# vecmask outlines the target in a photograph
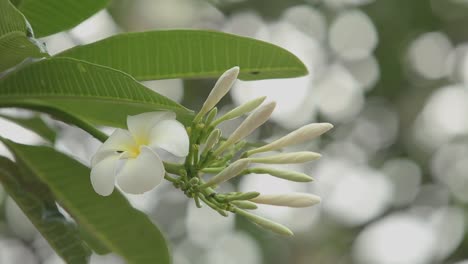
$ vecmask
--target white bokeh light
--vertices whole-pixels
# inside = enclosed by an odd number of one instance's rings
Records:
[[[455,207],[446,207],[438,209],[431,215],[430,219],[430,223],[435,231],[436,240],[434,245],[433,254],[437,261],[442,261],[452,253],[459,246],[462,241],[464,237],[465,231],[465,221],[464,212],[462,209]]]
[[[140,0],[134,5],[134,9],[128,11],[128,19],[133,21],[128,21],[131,30],[147,30],[157,28],[202,28],[217,29],[224,19],[224,15],[217,9],[207,1],[175,0]],[[138,16],[141,19],[133,19]]]
[[[0,236],[0,263],[3,264],[17,263],[26,264],[37,264],[40,262],[36,258],[32,250],[25,246],[20,240],[16,239],[8,238]]]
[[[359,10],[348,10],[340,13],[331,24],[329,34],[329,40],[331,49],[342,58],[346,60],[359,60],[370,56],[376,47],[378,42],[378,36],[374,25],[370,18],[363,12]]]
[[[420,36],[413,41],[409,47],[408,55],[411,65],[418,74],[427,79],[437,79],[445,76],[447,72],[446,67],[448,57],[452,49],[452,45],[447,37],[443,34],[439,32],[429,32]]]
[[[211,247],[211,242],[213,239],[218,237],[222,234],[227,233],[232,231],[234,227],[235,220],[234,216],[230,214],[227,218],[220,215],[214,210],[207,205],[203,204],[202,208],[197,208],[192,200],[188,205],[186,223],[186,227],[188,234],[188,238],[194,243],[201,247]]]
[[[425,106],[421,114],[417,119],[413,127],[413,135],[416,139],[418,143],[428,148],[433,149],[448,141],[455,136],[464,134],[468,132],[468,101],[468,89],[460,85],[452,85],[437,89],[430,97],[427,101]]]
[[[322,198],[322,206],[325,212],[334,218],[336,221],[348,226],[354,226],[363,224],[382,214],[385,210],[390,205],[392,192],[392,186],[388,179],[381,173],[368,167],[353,164],[344,160],[332,160],[330,158],[321,162],[313,175],[315,175],[318,183],[315,189]]]
[[[398,213],[400,214],[393,214],[366,227],[358,236],[355,242],[353,252],[353,256],[358,263],[367,264],[422,264],[429,263],[432,258],[432,252],[436,237],[430,224],[419,218],[409,215]]]
[[[223,27],[223,31],[226,32],[253,38],[258,34],[259,30],[265,26],[265,24],[262,19],[259,15],[251,11],[247,12],[242,12],[233,14],[229,18],[225,23]]]
[[[10,230],[17,236],[22,239],[26,241],[32,241],[36,236],[38,232],[35,227],[29,219],[23,212],[13,199],[11,197],[7,197],[5,204],[5,216],[7,224]]]
[[[244,82],[245,81],[238,81],[230,92],[235,103],[239,105],[257,97],[263,96],[267,96],[267,100],[276,101],[277,106],[271,118],[287,128],[295,128],[305,124],[314,119],[316,110],[312,92],[314,72],[322,66],[325,60],[324,53],[320,44],[314,39],[297,30],[293,25],[286,23],[276,23],[264,27],[257,35],[257,37],[283,47],[293,53],[301,59],[309,69],[310,74],[304,77],[297,78],[265,80]]]
[[[1,129],[0,132],[0,136],[7,138],[18,143],[31,145],[35,145],[45,142],[42,138],[33,132],[22,127],[12,122],[6,120],[0,117],[0,125]],[[22,115],[22,111],[18,111],[15,109],[10,109],[9,113],[13,116],[19,117]]]
[[[300,30],[306,34],[311,36],[320,41],[325,40],[327,31],[327,23],[324,15],[318,10],[310,6],[306,5],[299,5],[288,8],[284,11],[281,19],[294,25]]]
[[[431,166],[433,175],[437,181],[439,181],[445,184],[456,198],[464,202],[468,202],[468,174],[466,173],[468,170],[468,148],[466,140],[456,140],[443,146],[437,151],[433,157]]]
[[[143,82],[143,84],[154,91],[167,97],[175,101],[180,103],[182,101],[184,93],[183,86],[183,81],[180,79],[169,79],[165,80],[161,80],[147,81]]]
[[[92,155],[95,153],[101,144],[99,141],[84,131],[76,127],[64,124],[62,124],[62,128],[59,132],[55,144],[56,149],[69,155],[86,165],[89,165],[91,160]]]
[[[362,108],[364,103],[364,97],[362,89],[357,81],[342,65],[334,64],[329,67],[318,81],[313,94],[320,112],[324,115],[327,120],[335,122],[347,121],[358,114]]]
[[[395,159],[387,160],[384,164],[382,168],[382,172],[388,177],[393,184],[393,188],[392,203],[395,206],[402,206],[410,204],[415,198],[419,190],[422,178],[422,174],[421,169],[416,163],[408,159],[399,158]]]
[[[380,72],[379,65],[377,60],[374,56],[370,56],[360,60],[346,61],[343,63],[355,79],[359,82],[361,86],[365,91],[369,91],[373,89],[380,77]]]
[[[241,232],[236,232],[225,235],[219,239],[214,247],[209,251],[207,253],[205,257],[205,264],[216,264],[220,263],[227,264],[236,264],[240,263],[245,264],[258,264],[262,263],[261,251],[255,240],[250,236],[245,233]]]
[[[374,2],[376,0],[323,0],[324,3],[328,6],[332,8],[339,9],[355,6],[364,5]],[[311,1],[313,0],[308,0]]]
[[[86,44],[94,42],[111,36],[116,34],[120,32],[120,30],[107,10],[102,10],[92,16],[68,32],[76,40],[80,41],[80,44]]]
[[[71,38],[69,34],[65,32],[61,32],[56,34],[55,34],[42,38],[40,38],[40,41],[44,43],[46,49],[49,54],[54,55],[71,48],[77,45],[79,43],[75,43],[75,41]]]

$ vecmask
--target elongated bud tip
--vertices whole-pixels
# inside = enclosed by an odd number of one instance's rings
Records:
[[[235,66],[226,71],[223,75],[230,76],[235,76],[236,79],[240,71],[240,67],[239,66]]]
[[[290,193],[286,194],[265,194],[249,200],[255,203],[273,205],[279,206],[296,207],[294,208],[309,207],[315,205],[321,202],[321,198],[316,195],[304,193]]]
[[[258,225],[264,228],[274,232],[281,235],[288,236],[292,236],[294,235],[292,231],[286,227],[280,224],[273,221],[257,215],[255,215],[238,208],[235,208],[234,212],[240,215],[245,217],[249,220]]]
[[[229,91],[233,85],[236,80],[240,70],[239,66],[235,66],[222,74],[220,78],[216,82],[214,87],[208,96],[202,107],[201,111],[197,115],[195,119],[198,120],[215,106]]]
[[[228,167],[212,178],[209,181],[199,187],[202,188],[209,187],[215,185],[225,182],[237,176],[245,169],[249,166],[250,162],[248,159],[240,159],[228,166]]]
[[[331,123],[320,123],[320,124],[323,128],[324,133],[328,131],[334,127]]]

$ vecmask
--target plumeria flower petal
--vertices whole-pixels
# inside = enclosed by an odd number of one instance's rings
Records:
[[[186,136],[187,132],[182,124],[175,120],[164,120],[155,126],[151,131],[150,137],[150,141],[149,145],[153,148],[160,148],[165,150],[176,156],[180,157],[184,157],[188,155],[189,149],[189,138]]]
[[[148,144],[149,136],[152,128],[159,123],[165,120],[175,120],[176,116],[174,112],[147,112],[149,113],[144,113],[137,115],[127,117],[127,126],[130,133],[134,139],[138,144],[142,144],[144,145]]]
[[[105,158],[99,162],[95,165],[93,167],[91,171],[91,177],[90,175],[92,185],[95,191],[99,194],[103,196],[107,196],[111,194],[114,190],[116,174],[116,170],[119,159],[119,154],[115,154]]]
[[[159,156],[148,147],[142,146],[140,149],[140,153],[137,158],[127,160],[118,173],[117,178],[117,183],[124,192],[132,194],[140,194],[151,190],[161,182],[164,176],[165,172],[164,166]]]
[[[121,129],[116,129],[106,141],[102,144],[93,157],[91,163],[93,167],[102,160],[111,155],[115,154],[116,151],[130,151],[136,147],[136,143],[128,132],[128,131]]]
[[[116,129],[115,131],[98,150],[92,159],[91,182],[93,187],[98,194],[105,196],[110,195],[114,188],[116,182],[124,192],[135,194],[140,194],[150,190],[157,186],[164,177],[165,172],[164,165],[162,161],[155,151],[156,148],[160,148],[180,157],[188,156],[189,144],[189,140],[188,135],[183,125],[175,120],[176,115],[171,112],[151,112],[127,117],[127,124],[129,131],[122,129]]]

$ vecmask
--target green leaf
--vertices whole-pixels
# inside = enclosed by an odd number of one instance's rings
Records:
[[[16,32],[11,32],[0,37],[0,73],[20,63],[27,58],[39,58],[44,57],[49,55],[40,49],[39,44],[34,43],[34,39],[29,38],[22,32],[14,31]]]
[[[90,169],[73,159],[49,147],[24,145],[6,141],[7,146],[14,154],[17,161],[19,161],[47,185],[61,206],[77,221],[78,225],[100,240],[105,246],[121,256],[129,263],[158,263],[163,264],[170,263],[169,252],[163,236],[157,228],[145,214],[133,208],[120,192],[115,190],[112,195],[105,197],[100,196],[94,192],[89,179]]]
[[[237,65],[241,68],[240,79],[249,80],[296,77],[307,74],[307,70],[303,63],[295,56],[286,50],[266,42],[220,32],[197,30],[169,30],[120,34],[94,43],[73,48],[56,56],[76,58],[127,72],[139,80],[200,77],[218,77],[227,69]]]
[[[108,0],[82,0],[78,1],[74,0],[22,0],[18,6],[19,10],[24,14],[32,26],[36,37],[42,37],[69,29],[77,25],[100,10],[105,8],[110,1]]]
[[[82,119],[93,124],[120,127],[126,127],[126,116],[144,112],[166,110],[175,112],[181,121],[188,120],[192,117],[191,111],[171,100],[150,90],[125,73],[110,68],[68,58],[49,58],[26,66],[6,76],[0,80],[0,106],[14,106],[34,109],[35,108],[48,107],[62,111],[77,118]]]
[[[78,230],[74,224],[66,220],[63,215],[59,212],[52,195],[48,189],[33,173],[23,170],[14,163],[8,159],[0,156],[0,182],[8,193],[14,200],[57,253],[68,263],[87,263],[90,255],[91,251],[81,239]]]
[[[0,37],[11,32],[15,32],[16,31],[25,33],[27,31],[27,27],[25,19],[23,15],[11,4],[9,0],[0,0]]]
[[[24,118],[20,117],[16,117],[0,114],[0,118],[3,118],[13,122],[25,128],[34,132],[43,138],[47,140],[52,143],[54,143],[56,138],[56,134],[55,130],[54,130],[48,126],[40,116],[36,115],[36,116]]]

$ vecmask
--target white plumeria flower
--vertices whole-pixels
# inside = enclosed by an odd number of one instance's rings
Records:
[[[125,193],[136,194],[140,194],[149,191],[158,185],[164,177],[165,173],[163,162],[155,151],[159,148],[179,157],[184,157],[188,155],[189,147],[189,139],[186,131],[183,125],[179,122],[175,120],[176,115],[171,112],[149,112],[141,114],[127,117],[127,123],[128,131],[123,129],[116,129],[114,133],[110,136],[98,150],[92,159],[91,182],[94,189],[99,195],[108,196],[114,191],[115,182]]]

